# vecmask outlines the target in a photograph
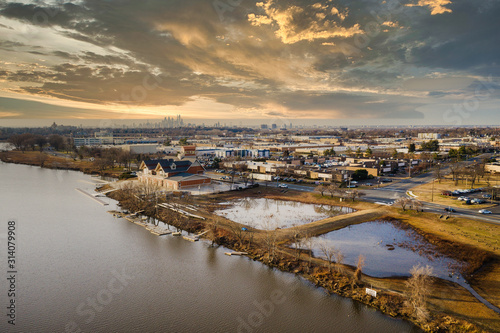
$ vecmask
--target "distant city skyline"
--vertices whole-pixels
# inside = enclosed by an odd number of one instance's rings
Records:
[[[162,1],[143,3],[122,0],[63,2],[57,0],[0,2],[0,126],[38,119],[42,122],[63,119],[70,121],[97,119],[129,120],[134,119],[156,120],[180,114],[187,122],[239,122],[256,124],[263,119],[271,123],[285,122],[354,125],[372,124],[419,125],[432,124],[450,126],[500,124],[500,77],[498,19],[500,15],[500,2],[464,0],[391,0],[378,2],[326,0],[312,2],[300,0],[226,1]]]
[[[277,121],[276,119],[227,119],[223,120],[201,119],[187,119],[183,118],[183,127],[203,126],[216,128],[235,127],[246,127],[258,129],[262,129],[262,125],[266,125],[269,131],[279,130],[285,126],[288,131],[290,129],[295,130],[303,128],[336,128],[383,127],[391,127],[404,128],[408,127],[423,128],[440,128],[455,127],[457,126],[446,124],[430,124],[413,122],[413,124],[399,123],[390,123],[385,120],[377,120],[367,123],[362,120],[355,121],[349,120],[321,119],[302,119],[292,121],[292,129],[288,120]],[[145,124],[161,124],[163,119],[158,119],[52,119],[0,119],[0,128],[5,127],[50,127],[54,122],[58,125],[68,126],[100,128],[146,128]],[[473,127],[492,127],[499,128],[499,124],[464,124],[460,126]],[[156,128],[173,128],[166,126],[156,126]],[[272,124],[276,124],[276,129],[272,129]]]

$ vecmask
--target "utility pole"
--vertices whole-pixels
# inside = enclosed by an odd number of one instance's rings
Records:
[[[433,179],[432,183],[431,202],[433,202],[433,198],[434,188],[435,179]]]

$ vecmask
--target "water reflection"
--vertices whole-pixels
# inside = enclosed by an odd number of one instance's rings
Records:
[[[216,214],[223,216],[229,219],[252,227],[270,230],[278,228],[287,228],[308,223],[341,214],[349,213],[353,211],[351,208],[322,205],[307,204],[299,202],[261,198],[244,198],[232,202],[232,206],[224,202],[224,208],[215,211]]]
[[[365,256],[365,266],[363,270],[366,274],[377,277],[400,276],[408,276],[411,268],[417,264],[433,266],[433,275],[441,278],[463,283],[463,279],[458,272],[463,263],[439,254],[435,247],[413,230],[399,228],[391,222],[375,221],[354,225],[328,233],[320,237],[316,237],[312,250],[314,255],[322,257],[322,252],[318,244],[325,241],[342,252],[344,256],[344,263],[355,266],[359,255]]]
[[[340,332],[408,332],[419,331],[411,323],[390,318],[362,304],[360,314],[354,309],[352,300],[334,296],[327,296],[319,289],[313,288],[294,275],[270,269],[262,264],[244,257],[224,256],[225,248],[211,248],[208,242],[188,242],[179,237],[153,235],[143,228],[107,213],[111,209],[118,209],[110,199],[110,205],[105,207],[74,190],[78,187],[90,192],[95,188],[90,177],[77,172],[56,171],[0,162],[0,174],[2,189],[0,193],[0,222],[14,217],[19,221],[20,249],[18,256],[22,281],[19,285],[19,319],[15,328],[9,327],[6,320],[0,321],[0,332],[68,332],[68,323],[75,322],[81,332],[237,332],[239,324],[237,318],[248,320],[249,315],[257,310],[254,303],[266,301],[273,290],[281,290],[287,300],[276,308],[254,332],[328,332],[334,330]],[[88,323],[88,316],[76,311],[82,303],[103,293],[113,277],[112,269],[134,277],[120,294],[113,294],[113,299]],[[0,267],[6,267],[6,256],[0,256]],[[6,283],[1,283],[0,294],[6,295]]]

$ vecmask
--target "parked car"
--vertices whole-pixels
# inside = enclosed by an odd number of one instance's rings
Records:
[[[476,204],[480,204],[485,203],[485,200],[484,199],[476,198],[474,199],[472,199],[472,203]]]
[[[365,186],[373,186],[373,184],[371,183],[366,183]]]
[[[469,198],[464,196],[462,196],[458,197],[458,200],[460,201],[464,201],[471,200]]]
[[[445,211],[450,212],[456,212],[456,210],[455,209],[450,207],[448,207],[444,208]]]
[[[478,211],[480,214],[492,214],[492,212],[488,210],[484,209],[482,209]]]
[[[354,184],[351,185],[348,185],[347,188],[355,188],[358,186]]]
[[[490,199],[493,197],[489,194],[485,194],[481,196],[486,199]]]

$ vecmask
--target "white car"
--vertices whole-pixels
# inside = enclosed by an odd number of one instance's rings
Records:
[[[288,188],[288,186],[289,185],[285,184],[282,183],[278,185],[278,187],[283,188]]]
[[[482,209],[478,211],[480,214],[492,214],[492,212],[488,210]]]

